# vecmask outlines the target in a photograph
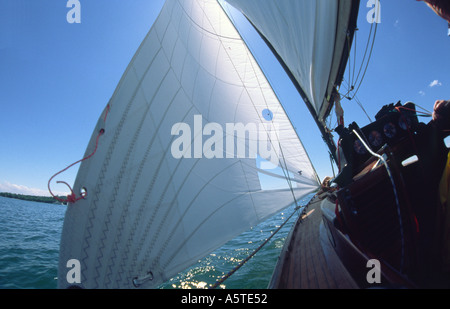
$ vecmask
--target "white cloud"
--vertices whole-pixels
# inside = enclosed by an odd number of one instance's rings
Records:
[[[423,91],[419,91],[419,94],[422,96],[426,95],[425,94],[425,92]]]
[[[429,87],[442,86],[442,83],[437,80],[432,81],[429,85]]]
[[[50,193],[46,190],[39,189],[35,188],[32,188],[22,185],[13,184],[6,181],[0,183],[0,192],[4,192],[11,193],[27,195],[42,196],[50,196]],[[53,192],[54,194],[59,195],[66,195],[69,193],[65,192]]]

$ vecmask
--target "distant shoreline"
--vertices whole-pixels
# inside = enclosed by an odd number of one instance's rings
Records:
[[[3,192],[0,192],[0,196],[3,197],[16,199],[28,201],[38,202],[52,204],[60,204],[62,203],[56,200],[52,197],[46,196],[40,196],[26,195]],[[63,199],[67,197],[62,197],[58,196]]]

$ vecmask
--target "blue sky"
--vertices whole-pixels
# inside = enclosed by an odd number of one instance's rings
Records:
[[[110,98],[125,69],[151,26],[163,4],[163,0],[81,0],[81,24],[69,24],[66,19],[67,9],[65,0],[0,0],[0,191],[47,195],[47,182],[52,175],[83,157],[89,139],[100,114]],[[431,111],[436,99],[450,99],[450,39],[447,35],[447,23],[428,8],[424,3],[413,0],[391,0],[381,2],[381,22],[378,26],[374,51],[363,83],[357,96],[372,119],[382,105],[399,101],[412,101]],[[258,39],[252,37],[251,31],[243,30],[243,37],[250,40],[251,46],[294,124],[321,178],[332,174],[327,149],[321,140],[319,132],[295,90],[281,69]],[[361,0],[357,39],[357,56],[363,54],[370,25],[365,18],[370,9],[365,7],[366,0]],[[343,100],[346,122],[356,121],[362,126],[368,123],[368,119],[355,101]],[[57,177],[72,184],[76,178],[77,166]],[[53,185],[55,191],[66,188]]]

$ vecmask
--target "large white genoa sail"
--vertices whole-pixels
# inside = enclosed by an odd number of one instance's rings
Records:
[[[96,153],[81,164],[74,186],[74,191],[87,190],[86,198],[68,205],[61,240],[58,287],[65,288],[75,285],[86,288],[113,288],[156,287],[234,237],[318,188],[318,177],[289,119],[261,70],[220,5],[214,0],[168,0],[166,4],[129,65],[104,112],[100,117],[86,152],[93,153],[100,130],[106,130],[99,138]],[[280,178],[286,184],[280,187]]]

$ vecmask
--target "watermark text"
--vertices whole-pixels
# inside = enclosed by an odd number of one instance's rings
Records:
[[[366,279],[369,284],[380,283],[381,283],[381,269],[380,262],[376,259],[372,259],[367,261],[366,267],[370,269],[366,275]]]
[[[368,8],[370,8],[369,12],[367,14],[366,18],[367,22],[371,24],[376,23],[381,23],[381,5],[380,0],[368,0],[367,5]]]
[[[68,0],[66,6],[67,8],[71,8],[70,9],[67,13],[66,18],[67,22],[71,24],[76,23],[81,23],[81,4],[79,0]]]
[[[66,266],[69,269],[66,275],[66,279],[69,284],[80,284],[81,282],[81,266],[79,260],[75,259],[71,259],[67,261]]]
[[[202,115],[194,115],[193,127],[187,123],[181,122],[173,125],[171,131],[171,135],[176,137],[173,141],[171,147],[171,154],[175,159],[179,159],[183,158],[188,159],[192,158],[221,159],[244,158],[256,159],[258,156],[266,160],[278,167],[280,150],[279,141],[279,129],[277,124],[272,122],[262,123],[226,123],[224,126],[214,122],[203,124],[203,119]]]

